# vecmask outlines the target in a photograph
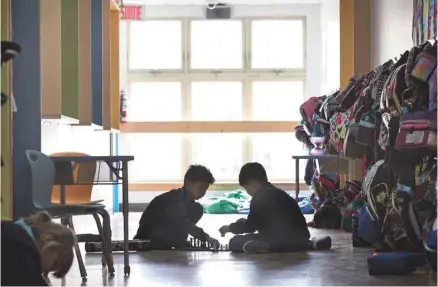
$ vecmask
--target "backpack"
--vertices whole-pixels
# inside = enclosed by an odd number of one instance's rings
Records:
[[[374,146],[375,142],[375,138],[380,135],[380,126],[381,122],[379,119],[381,115],[379,112],[379,105],[382,94],[385,87],[385,84],[391,73],[391,68],[394,63],[391,59],[385,63],[377,68],[374,78],[371,81],[369,85],[370,93],[369,98],[367,104],[371,106],[365,110],[367,111],[363,114],[358,123],[359,125],[358,131],[357,140],[360,144],[367,146]],[[386,135],[384,132],[382,136]]]
[[[359,211],[362,207],[364,204],[363,200],[352,200],[346,207],[342,215],[341,225],[341,229],[345,231],[350,232],[352,231],[353,221],[353,216],[355,215],[359,216]]]
[[[436,55],[437,51],[437,41],[433,46],[429,44],[423,47],[416,56],[412,62],[411,67],[407,67],[405,77],[410,89],[410,93],[407,93],[405,98],[410,100],[412,107],[417,108],[426,108],[430,110],[436,109],[437,105],[437,59]]]
[[[388,111],[397,115],[400,115],[402,111],[402,97],[403,93],[407,90],[407,85],[405,80],[405,76],[406,64],[402,64],[393,70],[388,78],[384,88],[382,94],[380,101],[380,109],[384,111]]]
[[[332,229],[339,229],[341,225],[342,217],[340,209],[329,199],[325,201],[315,213],[313,222],[315,223],[313,227],[317,228]]]
[[[423,227],[422,232],[422,240],[425,252],[426,261],[427,261],[435,272],[437,271],[437,218],[436,209],[431,211]]]
[[[360,238],[366,242],[367,242],[374,245],[380,245],[381,241],[381,228],[370,216],[369,209],[368,211],[368,207],[365,203],[360,209],[359,212],[359,219],[358,234]]]
[[[340,104],[337,110],[330,119],[330,132],[329,141],[332,146],[340,153],[344,151],[345,141],[350,124],[354,118],[365,111],[364,106],[365,97],[364,96],[364,91],[375,73],[371,72],[366,75],[352,78],[346,88],[337,96],[337,100]]]
[[[301,115],[303,120],[303,126],[306,131],[309,135],[312,133],[314,126],[314,116],[316,107],[319,100],[319,98],[317,97],[311,97],[302,104],[299,109]]]
[[[380,160],[373,164],[366,174],[363,182],[361,191],[365,197],[369,212],[371,217],[374,221],[378,222],[379,226],[382,226],[386,214],[386,210],[389,202],[391,190],[393,187],[393,181],[394,181],[392,173],[388,166],[385,165],[384,160]]]

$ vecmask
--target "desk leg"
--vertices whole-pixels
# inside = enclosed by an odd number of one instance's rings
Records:
[[[295,178],[296,198],[297,202],[298,200],[300,189],[299,183],[300,179],[300,175],[299,177],[300,171],[300,161],[299,159],[295,159]]]
[[[129,206],[128,191],[129,193],[128,184],[128,162],[122,162],[122,174],[123,178],[122,182],[123,210],[123,216],[124,222],[123,226],[124,230],[124,276],[130,275],[129,254]]]

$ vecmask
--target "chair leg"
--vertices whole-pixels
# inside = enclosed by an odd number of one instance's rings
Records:
[[[87,274],[79,246],[79,245],[78,241],[75,245],[75,252],[77,259],[79,267],[81,277],[83,281],[86,281],[87,279]],[[73,223],[72,216],[70,216],[66,219],[66,223],[67,223],[69,228],[76,234],[75,231]]]
[[[114,266],[114,262],[112,252],[112,239],[111,220],[110,215],[106,209],[103,209],[98,212],[102,217],[103,221],[103,229],[104,233],[106,236],[108,245],[107,246],[107,250],[110,260],[108,261],[107,259],[108,270],[111,276],[112,275],[113,275],[115,271]]]
[[[114,273],[114,262],[112,256],[111,234],[108,234],[108,233],[102,225],[98,213],[93,213],[93,216],[96,222],[97,227],[102,241],[102,266],[108,265],[108,271],[112,276]]]

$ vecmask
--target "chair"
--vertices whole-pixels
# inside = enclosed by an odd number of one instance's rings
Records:
[[[32,187],[32,201],[35,208],[41,210],[45,210],[55,218],[60,218],[62,223],[70,228],[74,231],[72,217],[76,215],[93,215],[97,226],[102,246],[103,253],[108,267],[108,271],[112,276],[114,273],[114,267],[112,259],[111,231],[110,218],[109,214],[106,210],[104,205],[100,204],[72,204],[58,205],[52,204],[52,190],[55,179],[55,166],[52,160],[46,155],[38,151],[28,150],[26,154],[31,169]],[[75,245],[75,251],[82,279],[86,282],[87,273],[82,258],[78,243]],[[77,235],[79,243],[81,238],[86,238],[86,236]],[[99,215],[103,217],[103,227],[100,220]]]
[[[102,202],[104,200],[98,200],[92,201],[91,198],[93,186],[93,182],[96,172],[96,162],[82,162],[80,163],[72,163],[73,178],[74,182],[78,182],[78,176],[80,175],[80,181],[86,183],[90,183],[92,184],[70,185],[65,186],[65,204],[94,204]],[[54,185],[52,189],[52,196],[51,196],[53,204],[60,204],[60,185]],[[55,153],[50,155],[51,157],[74,156],[88,156],[87,154],[74,152],[65,152],[61,153]]]

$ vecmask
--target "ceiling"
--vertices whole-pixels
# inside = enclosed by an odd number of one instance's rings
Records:
[[[233,4],[231,5],[270,5],[293,4],[315,4],[320,3],[325,0],[222,0],[218,2]],[[207,3],[214,3],[218,0],[123,0],[125,5],[204,5]]]

